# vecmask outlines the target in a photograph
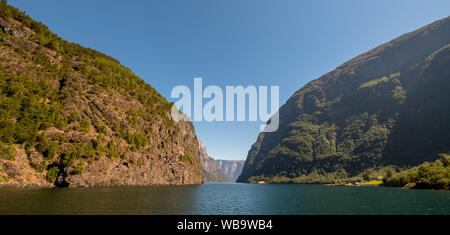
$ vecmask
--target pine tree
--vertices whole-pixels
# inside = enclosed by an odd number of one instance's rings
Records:
[[[7,0],[1,0],[2,3],[6,5],[7,5]]]

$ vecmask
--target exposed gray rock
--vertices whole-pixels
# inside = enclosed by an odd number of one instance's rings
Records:
[[[223,171],[226,176],[234,182],[236,182],[239,176],[241,175],[245,161],[243,160],[216,160],[216,162],[219,168]]]
[[[207,182],[229,182],[230,178],[226,177],[224,173],[217,165],[215,160],[208,155],[206,148],[200,140],[199,143],[199,149],[201,160],[203,170],[204,180]]]

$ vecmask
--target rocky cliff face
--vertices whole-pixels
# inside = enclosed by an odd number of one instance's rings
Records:
[[[261,133],[249,152],[244,169],[239,181],[243,182],[259,180],[276,177],[280,181],[291,180],[298,182],[327,182],[331,179],[336,179],[354,176],[368,169],[387,165],[406,166],[417,165],[425,161],[435,161],[439,154],[450,151],[450,45],[450,18],[448,17],[382,45],[347,62],[331,72],[311,82],[295,93],[280,110],[280,129],[274,133]]]
[[[208,155],[206,148],[203,143],[199,140],[199,149],[204,178],[205,182],[227,182],[231,180],[225,176],[224,172],[220,169],[216,163],[216,161]]]
[[[216,162],[218,166],[224,173],[227,178],[231,179],[232,182],[236,182],[238,178],[241,174],[244,166],[245,161],[225,160],[216,160]]]
[[[79,187],[137,185],[174,185],[203,183],[203,179],[198,144],[193,125],[189,122],[175,123],[170,116],[171,105],[154,89],[114,59],[99,52],[63,40],[53,33],[44,25],[35,21],[16,9],[0,3],[0,185],[17,186],[50,186]]]

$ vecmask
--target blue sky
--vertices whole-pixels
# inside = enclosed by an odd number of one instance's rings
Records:
[[[280,104],[284,103],[293,93],[308,82],[333,69],[350,59],[396,37],[448,16],[450,12],[450,0],[430,0],[426,1],[412,0],[313,0],[308,1],[294,0],[131,0],[126,1],[110,0],[84,0],[72,1],[50,0],[9,0],[10,4],[26,12],[35,19],[44,23],[53,31],[65,39],[98,50],[114,57],[158,90],[161,94],[170,99],[172,88],[179,85],[193,86],[193,77],[202,77],[204,86],[215,85],[222,87],[229,85],[280,86]],[[204,142],[210,155],[217,159],[245,159],[248,151],[257,138],[260,123],[248,122],[195,122],[197,136]]]

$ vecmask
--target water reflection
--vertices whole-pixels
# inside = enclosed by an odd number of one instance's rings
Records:
[[[164,186],[108,188],[55,189],[22,189],[0,188],[0,214],[230,214],[334,214],[450,214],[450,192],[443,192],[404,190],[389,188],[372,188],[332,187],[309,185],[265,185],[231,184],[209,184],[194,186]]]

